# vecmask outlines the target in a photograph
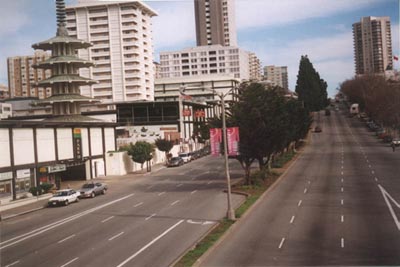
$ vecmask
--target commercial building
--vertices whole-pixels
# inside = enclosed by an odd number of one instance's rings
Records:
[[[355,71],[357,75],[370,74],[382,74],[387,70],[392,70],[393,66],[393,60],[392,47],[390,17],[363,17],[361,21],[353,24],[354,51],[355,65]]]
[[[270,65],[264,67],[264,80],[265,80],[272,86],[277,86],[281,87],[285,89],[289,89],[288,86],[288,75],[287,66],[278,66]]]
[[[37,97],[41,99],[45,98],[51,95],[51,91],[49,87],[45,88],[39,88],[36,83],[47,78],[51,76],[51,71],[38,69],[33,68],[34,65],[46,60],[50,57],[50,54],[42,51],[35,51],[34,55],[9,57],[7,59],[8,77],[9,97],[13,98],[16,97]]]
[[[210,46],[201,46],[170,52],[160,52],[160,72],[159,77],[163,78],[180,77],[187,77],[191,76],[215,74],[222,75],[226,74],[230,75],[233,74],[235,79],[236,78],[243,80],[250,80],[250,59],[249,52],[243,50],[237,47],[229,46],[214,45]]]
[[[96,65],[89,69],[81,70],[80,75],[99,81],[99,83],[88,86],[81,86],[82,95],[102,101],[102,104],[97,104],[96,109],[103,109],[110,108],[109,104],[114,102],[148,100],[154,100],[154,77],[152,27],[151,18],[158,14],[141,1],[112,1],[108,2],[96,0],[79,0],[77,5],[67,6],[67,29],[71,37],[75,37],[94,44],[89,50],[79,50],[79,57],[93,61]]]
[[[197,46],[217,45],[217,44],[225,46],[237,46],[236,26],[235,19],[235,11],[234,0],[194,0],[195,11],[196,29]]]

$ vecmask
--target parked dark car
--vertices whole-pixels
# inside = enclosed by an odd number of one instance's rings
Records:
[[[319,126],[315,126],[314,131],[316,133],[322,132],[322,128]]]
[[[89,197],[94,198],[96,195],[105,194],[107,189],[108,189],[107,185],[104,183],[96,182],[98,183],[88,183],[84,184],[80,190],[80,197],[82,198]]]
[[[172,158],[168,161],[167,166],[170,167],[182,166],[184,164],[184,160],[180,157],[174,157]]]

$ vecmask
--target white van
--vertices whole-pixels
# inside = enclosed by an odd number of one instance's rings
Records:
[[[350,110],[350,114],[357,115],[359,112],[359,104],[355,103],[351,105]]]
[[[190,153],[181,153],[177,155],[182,158],[185,163],[189,162],[193,159],[192,158]]]

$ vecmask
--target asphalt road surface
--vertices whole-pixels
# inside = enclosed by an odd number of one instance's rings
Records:
[[[200,266],[323,266],[334,265],[347,266],[382,265],[400,266],[400,149],[394,153],[389,146],[376,139],[357,118],[347,118],[345,112],[334,111],[331,116],[320,115],[315,118],[322,127],[322,133],[312,133],[311,143],[275,188],[264,197],[250,214],[236,225],[234,229],[212,253],[201,261]]]
[[[63,267],[84,266],[111,267],[130,266],[168,266],[192,246],[219,220],[225,216],[227,210],[225,189],[224,164],[222,158],[215,158],[208,156],[176,168],[163,169],[150,175],[139,178],[125,177],[109,183],[109,189],[106,195],[90,199],[85,199],[66,207],[48,208],[1,222],[0,257],[0,266],[42,266]],[[235,160],[231,160],[231,176],[234,181],[242,176],[243,172]],[[233,199],[234,205],[238,205],[245,197],[236,195]]]

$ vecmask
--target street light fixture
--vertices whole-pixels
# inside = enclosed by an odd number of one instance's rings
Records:
[[[226,118],[225,109],[225,97],[230,94],[230,93],[234,88],[230,89],[226,94],[216,92],[216,91],[217,90],[213,89],[204,88],[204,90],[208,90],[213,92],[215,94],[221,99],[222,117],[223,132],[224,148],[225,170],[226,179],[227,183],[227,218],[230,220],[235,220],[235,213],[232,206],[231,193],[231,185],[229,169],[228,155],[227,144]]]

